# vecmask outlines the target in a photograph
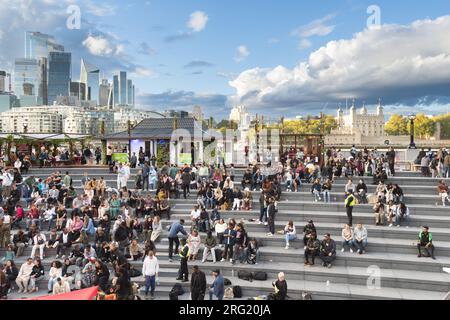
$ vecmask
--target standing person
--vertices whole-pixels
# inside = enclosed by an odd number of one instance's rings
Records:
[[[145,296],[148,296],[149,290],[151,288],[150,294],[150,298],[153,299],[154,297],[155,286],[159,271],[159,264],[158,260],[154,254],[154,253],[151,249],[147,254],[144,260],[142,271],[142,273],[145,278]]]
[[[346,211],[348,219],[348,224],[351,228],[353,226],[352,221],[353,223],[353,218],[352,214],[354,205],[355,207],[356,201],[355,197],[352,193],[348,193],[347,191],[345,202]]]
[[[107,148],[106,155],[106,160],[108,165],[111,166],[112,164],[112,157],[113,151],[112,146],[108,146]]]
[[[142,170],[142,180],[143,188],[144,192],[146,189],[148,192],[149,188],[149,183],[150,167],[148,163],[149,162],[146,162],[143,167]]]
[[[169,261],[172,262],[173,260],[173,252],[177,252],[180,244],[180,239],[179,241],[178,234],[181,233],[187,238],[188,234],[184,228],[184,224],[185,222],[182,218],[179,222],[175,222],[170,226],[169,231],[168,237],[169,241]],[[173,245],[175,242],[175,251],[173,249]]]
[[[190,256],[190,252],[189,245],[187,244],[185,239],[184,238],[180,240],[180,243],[182,247],[179,251],[180,261],[180,267],[178,272],[178,276],[176,280],[182,280],[182,282],[188,282],[189,273],[188,268],[188,260]]]
[[[392,176],[395,176],[395,163],[396,153],[393,147],[390,147],[389,151],[386,154],[387,159],[388,161],[390,172]]]
[[[124,187],[128,186],[127,185],[126,176],[126,170],[124,166],[120,163],[119,163],[118,167],[117,178],[117,189],[120,190]]]
[[[181,176],[182,186],[183,193],[184,199],[187,199],[187,195],[191,194],[190,193],[190,188],[191,176],[188,170],[184,170]]]
[[[209,293],[209,299],[213,301],[213,295],[215,295],[216,296],[218,300],[223,300],[225,286],[224,283],[224,279],[220,272],[218,269],[212,272],[212,274],[214,280],[210,288]]]
[[[194,266],[193,267],[193,271],[191,277],[191,283],[190,287],[191,293],[191,299],[194,301],[203,301],[205,296],[207,283],[205,273],[199,269],[200,268],[196,265]]]
[[[450,199],[449,198],[448,191],[448,187],[444,180],[441,180],[438,185],[437,190],[439,194],[439,196],[442,202],[442,204],[445,208],[446,204],[446,200]]]
[[[236,240],[237,233],[234,229],[234,225],[231,223],[229,223],[228,228],[225,230],[224,235],[225,243],[225,247],[221,262],[224,262],[229,259],[232,264],[233,262],[233,251]]]
[[[277,210],[275,204],[275,200],[274,198],[270,198],[269,201],[269,203],[267,207],[267,213],[269,228],[269,232],[267,235],[272,237],[273,236],[275,235],[275,217]]]
[[[422,253],[421,249],[424,248],[427,252],[430,257],[434,260],[436,259],[434,255],[434,246],[432,242],[432,235],[429,231],[429,227],[428,226],[424,226],[419,234],[418,241],[419,239],[417,246],[419,254],[418,253],[418,258],[422,258]]]
[[[324,237],[324,238],[321,244],[320,251],[320,258],[321,258],[323,262],[323,266],[326,267],[331,268],[332,266],[331,262],[332,263],[336,258],[336,242],[332,239],[330,234],[328,232]]]
[[[136,168],[137,163],[137,159],[138,160],[135,152],[133,152],[131,157],[130,160],[130,167],[132,168]]]
[[[96,164],[99,165],[101,160],[102,152],[100,148],[98,146],[95,151],[95,154]]]

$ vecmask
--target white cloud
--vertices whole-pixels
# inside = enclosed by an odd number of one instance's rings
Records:
[[[302,39],[301,41],[300,39],[299,47],[298,45],[299,49],[306,49],[312,46],[312,42],[310,40],[306,39]]]
[[[157,76],[157,72],[156,74],[153,70],[143,67],[139,66],[137,67],[136,67],[134,71],[130,73],[130,76],[133,78],[151,77],[155,77]]]
[[[307,61],[302,62],[292,69],[281,66],[271,69],[254,68],[243,72],[235,79],[228,84],[236,90],[236,95],[231,99],[231,103],[244,103],[249,106],[257,108],[288,107],[292,108],[312,104],[317,104],[349,98],[357,98],[375,101],[379,97],[383,97],[383,101],[393,104],[405,100],[428,95],[450,97],[450,42],[447,35],[450,28],[450,15],[433,20],[420,20],[408,25],[384,25],[379,29],[365,30],[354,35],[352,39],[332,41],[325,46],[312,53]]]
[[[190,20],[188,21],[187,26],[195,32],[199,32],[205,29],[207,23],[209,19],[208,15],[201,11],[196,11],[190,15]]]
[[[326,23],[334,18],[335,16],[334,14],[330,14],[320,19],[315,20],[308,24],[300,27],[293,31],[292,34],[294,36],[298,36],[304,38],[308,38],[314,36],[325,36],[333,32],[335,28],[335,25],[327,25]]]
[[[246,46],[244,45],[242,45],[237,48],[237,56],[235,57],[235,61],[237,62],[241,62],[247,58],[250,54],[250,52]]]
[[[112,5],[105,3],[97,4],[99,3],[94,3],[90,1],[86,1],[86,5],[87,12],[91,14],[99,17],[112,16],[116,14],[116,7]]]
[[[88,38],[85,39],[82,44],[88,49],[90,53],[96,56],[107,56],[112,54],[115,52],[115,48],[113,46],[107,39],[100,36],[97,36],[97,37],[89,35]]]

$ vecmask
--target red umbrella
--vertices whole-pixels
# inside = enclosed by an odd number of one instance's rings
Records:
[[[27,299],[28,300],[37,300],[42,301],[57,300],[76,301],[93,300],[96,296],[98,292],[98,286],[97,286],[85,289],[57,295],[50,295],[39,297]]]

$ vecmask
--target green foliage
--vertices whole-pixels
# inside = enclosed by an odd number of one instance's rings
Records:
[[[389,135],[396,136],[403,135],[407,135],[409,134],[408,125],[408,119],[405,117],[398,114],[393,114],[385,126],[385,132]]]

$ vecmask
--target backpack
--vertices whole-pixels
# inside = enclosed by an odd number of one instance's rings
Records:
[[[238,273],[238,278],[246,281],[250,281],[251,283],[252,279],[252,273],[248,271],[243,270],[239,270]]]
[[[130,267],[129,274],[130,278],[133,278],[142,276],[142,272],[141,271],[136,269],[133,266],[131,269]]]
[[[224,285],[227,286],[232,285],[232,283],[228,278],[224,278]]]
[[[252,278],[255,280],[262,281],[266,281],[268,276],[267,277],[267,273],[263,271],[258,271],[253,273]]]
[[[171,291],[171,293],[173,293],[177,295],[178,296],[183,295],[185,293],[183,287],[180,285],[182,284],[176,283],[173,287]]]
[[[227,299],[233,299],[234,297],[234,291],[232,287],[229,287],[225,289],[224,294],[224,298]]]
[[[242,290],[240,286],[235,286],[232,288],[233,292],[234,298],[242,298]]]
[[[172,301],[176,301],[180,300],[178,298],[178,296],[175,292],[171,291],[169,294],[169,300]]]

